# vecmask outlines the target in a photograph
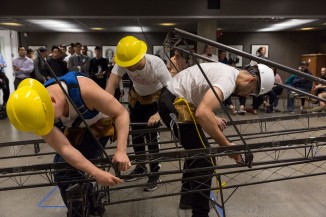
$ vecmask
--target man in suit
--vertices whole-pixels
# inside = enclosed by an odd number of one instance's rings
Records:
[[[74,51],[75,49],[75,54],[70,57],[68,61],[68,70],[70,71],[74,71],[83,72],[89,75],[90,63],[90,58],[86,56],[81,53],[81,47],[82,47],[81,43],[77,42],[78,43],[75,43]]]

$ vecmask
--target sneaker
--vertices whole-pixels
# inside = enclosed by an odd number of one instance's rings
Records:
[[[143,190],[149,192],[149,191],[153,191],[157,189],[160,184],[158,184],[162,181],[158,178],[160,177],[154,176],[150,176],[147,182],[146,186],[144,186]]]
[[[230,114],[235,115],[237,114],[237,112],[233,106],[230,106],[229,108]]]
[[[243,109],[241,107],[237,113],[240,115],[245,115],[246,113],[247,112]]]
[[[294,97],[298,96],[298,93],[297,93],[293,91],[292,90],[289,94],[290,99],[291,98],[295,98]]]
[[[130,178],[123,179],[127,182],[129,182],[137,180],[146,177],[144,176],[139,176],[147,173],[147,168],[143,166],[139,165],[136,165],[135,169],[130,173],[129,174]],[[136,175],[136,177],[132,177],[134,176]]]
[[[282,111],[276,108],[272,110],[277,113]]]
[[[303,110],[302,109],[301,114],[307,114],[308,113],[307,110]]]

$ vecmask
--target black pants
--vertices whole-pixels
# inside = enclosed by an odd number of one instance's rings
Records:
[[[68,181],[85,179],[85,173],[81,171],[75,169],[71,169],[63,172],[54,172],[54,179],[58,184],[60,190],[61,196],[66,206],[67,204],[66,189],[70,186],[78,183],[78,181],[68,184],[61,182]],[[74,147],[80,151],[83,156],[87,159],[95,159],[101,156],[102,151],[97,145],[89,132],[86,132],[80,145]],[[94,208],[93,204],[92,191],[93,187],[92,183],[87,183],[86,189],[87,193],[86,195],[88,203],[85,205],[87,210],[92,211]],[[77,203],[73,203],[73,210],[77,212],[73,212],[73,216],[79,217],[78,213],[81,213],[81,208],[82,210],[81,204]],[[57,153],[54,158],[54,163],[66,162],[58,153]],[[99,140],[103,147],[107,143],[108,137],[104,138],[100,138]]]
[[[203,144],[201,142],[194,124],[179,124],[180,136],[179,140],[181,144],[186,150],[191,149],[198,149],[203,148]],[[175,97],[168,89],[164,88],[161,94],[159,102],[159,113],[166,126],[170,128],[171,119],[170,114],[171,113],[177,114],[173,104]],[[199,193],[188,193],[181,196],[190,199],[193,208],[192,212],[194,217],[208,217],[209,209],[209,199]],[[187,180],[182,181],[182,187],[181,192],[185,192],[189,190],[202,190],[202,193],[208,197],[210,196],[210,191],[205,189],[211,188],[212,177],[206,178],[199,178],[191,179],[191,181]],[[212,164],[209,158],[200,158],[202,159],[186,160],[184,165],[184,169],[191,169],[207,167],[211,167]],[[185,172],[182,178],[185,179],[190,177],[199,176],[197,177],[214,174],[212,169],[206,169],[208,170],[197,172]],[[199,132],[204,142],[206,147],[210,146],[204,133],[201,127],[198,124]],[[178,129],[174,129],[176,133]]]
[[[136,156],[138,154],[144,154],[145,152],[145,143],[155,143],[157,144],[153,144],[147,145],[149,154],[150,153],[158,153],[159,151],[159,133],[155,132],[156,133],[137,134],[132,136],[132,140],[133,148],[135,152]],[[137,102],[133,109],[129,104],[130,118],[131,123],[147,123],[150,117],[156,113],[157,113],[157,103],[150,104],[146,105],[142,105],[138,102]],[[159,170],[159,164],[157,163],[150,163],[150,171],[153,172],[158,172]],[[132,130],[150,129],[150,127],[144,126],[132,126]]]
[[[4,80],[3,81],[2,89],[3,93],[3,104],[6,104],[9,98],[10,93],[9,84],[9,80],[5,74],[0,72],[0,79]]]
[[[16,91],[19,85],[25,78],[24,79],[20,78],[15,78],[14,83],[14,87]]]

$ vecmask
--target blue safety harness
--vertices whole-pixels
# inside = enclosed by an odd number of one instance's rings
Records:
[[[68,93],[74,104],[75,104],[79,111],[82,115],[84,119],[91,119],[95,117],[99,112],[97,111],[92,111],[87,108],[81,96],[80,87],[77,78],[77,76],[82,76],[86,77],[85,74],[73,71],[68,73],[63,76],[59,77],[58,78],[59,81],[63,81],[67,85],[68,91]],[[43,84],[45,85],[43,86],[47,87],[56,83],[56,79],[52,78]],[[79,117],[73,122],[72,127],[77,127],[81,122],[81,118]]]

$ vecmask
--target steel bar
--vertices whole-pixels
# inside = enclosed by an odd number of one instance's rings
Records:
[[[274,67],[289,73],[297,75],[306,79],[309,80],[313,81],[326,85],[326,80],[307,74],[300,71],[283,65],[272,61],[267,59],[262,58],[255,56],[243,51],[238,50],[232,47],[219,43],[215,41],[211,40],[205,38],[185,31],[177,28],[175,28],[174,31],[176,34],[184,38],[185,38],[201,42],[205,44],[211,45],[218,48],[238,55],[247,58],[251,60],[255,60],[257,62],[265,64],[271,67]]]

